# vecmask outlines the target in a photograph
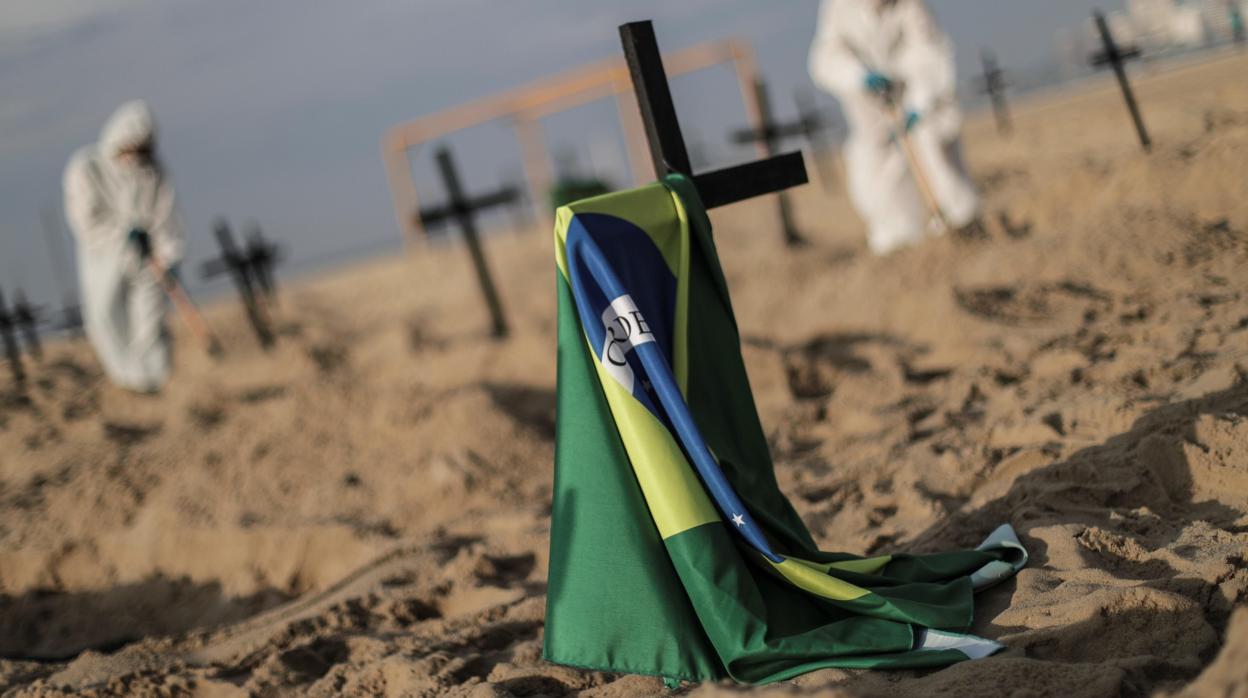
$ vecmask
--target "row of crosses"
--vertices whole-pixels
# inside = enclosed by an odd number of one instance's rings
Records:
[[[1143,52],[1136,46],[1120,46],[1114,37],[1104,13],[1098,10],[1092,14],[1102,46],[1100,50],[1089,56],[1089,64],[1095,68],[1110,67],[1114,72],[1141,146],[1146,152],[1151,150],[1152,142],[1126,71],[1126,64],[1141,57]],[[994,54],[986,48],[981,54],[983,73],[980,79],[979,92],[990,96],[999,132],[1005,134],[1013,130],[1005,94],[1008,84]]]
[[[805,241],[794,223],[792,207],[784,190],[808,182],[801,152],[779,153],[784,140],[804,136],[817,154],[821,148],[819,135],[828,125],[808,101],[799,103],[799,115],[795,121],[780,122],[773,117],[766,85],[760,78],[754,86],[760,110],[761,127],[734,131],[730,136],[735,143],[760,143],[767,157],[763,160],[705,173],[694,173],[673,103],[652,24],[648,20],[619,26],[620,37],[657,178],[676,172],[690,177],[708,209],[776,192],[777,212],[785,244],[798,247]],[[465,192],[451,151],[445,146],[436,151],[436,162],[448,198],[444,204],[421,209],[416,214],[427,230],[442,224],[455,224],[463,235],[491,322],[491,335],[500,339],[510,332],[502,301],[480,241],[476,214],[499,206],[516,206],[524,197],[519,187],[509,185],[475,197]],[[253,229],[244,246],[238,246],[228,225],[220,220],[213,231],[222,254],[201,267],[205,279],[228,274],[236,289],[250,323],[261,345],[267,349],[276,341],[269,308],[274,298],[273,267],[281,260],[281,250]],[[1104,47],[1090,59],[1093,66],[1113,68],[1143,148],[1149,150],[1151,141],[1125,71],[1125,63],[1140,56],[1139,48],[1118,46],[1102,12],[1093,15]],[[18,292],[14,309],[6,309],[0,295],[0,331],[15,378],[23,375],[16,336],[20,329],[33,353],[38,353],[37,313]],[[984,70],[979,90],[990,97],[999,132],[1010,133],[1011,122],[1005,95],[1008,84],[995,56],[986,49],[981,55]],[[81,324],[75,309],[66,301],[61,329]]]
[[[775,153],[781,133],[775,126],[761,134],[751,134],[766,143],[769,157],[763,160],[705,173],[694,173],[677,117],[651,21],[642,21],[619,26],[619,33],[646,136],[656,177],[678,172],[689,177],[697,189],[704,205],[709,209],[784,190],[808,182],[801,152]],[[498,339],[506,338],[509,331],[501,300],[478,236],[476,216],[481,211],[514,203],[520,195],[514,186],[472,197],[464,191],[451,151],[444,146],[437,150],[436,159],[447,198],[445,203],[416,212],[424,225],[454,222],[464,237],[483,298],[491,320],[491,335]],[[786,241],[793,245],[801,241],[792,224],[787,199],[780,202],[780,213]],[[770,114],[764,110],[764,124],[771,123]],[[788,128],[783,135],[788,135],[794,128]]]
[[[777,193],[777,214],[785,243],[793,247],[805,242],[794,222],[791,205],[784,190],[807,182],[805,166],[800,152],[779,153],[781,143],[788,138],[805,137],[815,145],[818,133],[828,127],[814,109],[799,103],[799,118],[792,122],[778,122],[772,115],[767,88],[761,79],[754,83],[762,122],[759,129],[743,129],[730,134],[735,143],[761,143],[767,159],[707,173],[694,173],[678,120],[651,22],[647,21],[621,25],[619,33],[641,116],[656,176],[675,172],[690,176],[708,209],[770,193]],[[493,337],[505,338],[509,331],[502,304],[479,238],[475,214],[491,208],[513,204],[520,196],[518,188],[508,187],[474,197],[465,194],[451,152],[444,145],[437,152],[438,167],[448,199],[444,204],[423,209],[415,214],[425,226],[454,222],[463,234],[490,318]],[[1149,150],[1151,142],[1125,72],[1124,63],[1141,55],[1138,49],[1118,47],[1102,13],[1093,14],[1105,48],[1091,59],[1094,66],[1109,65],[1114,69],[1143,148]],[[979,90],[990,98],[999,132],[1009,134],[1013,127],[1006,98],[1007,80],[993,53],[985,49],[981,55],[984,72]]]
[[[205,279],[228,273],[235,285],[249,320],[262,346],[268,348],[274,343],[274,334],[269,308],[275,300],[276,288],[274,268],[283,258],[280,247],[266,240],[258,227],[249,232],[244,246],[237,245],[228,225],[219,221],[214,231],[222,256],[204,264],[202,270]],[[78,305],[65,296],[60,319],[46,318],[42,308],[31,305],[19,288],[14,292],[11,306],[0,289],[0,341],[15,385],[24,385],[26,374],[22,359],[22,348],[37,361],[42,359],[40,329],[76,332],[81,330],[82,322]],[[60,231],[50,214],[45,219],[45,231],[51,255],[58,272],[58,285],[65,289],[67,274],[60,268],[66,261],[59,241]],[[185,296],[185,291],[174,278],[165,291],[180,294],[177,312],[198,315]],[[202,320],[197,317],[191,321],[204,328]],[[207,339],[212,345],[216,340],[208,334]]]

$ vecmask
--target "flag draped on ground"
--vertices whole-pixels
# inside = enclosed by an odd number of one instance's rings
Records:
[[[1000,644],[963,633],[972,623],[974,592],[1013,574],[1025,564],[1027,554],[1008,525],[998,528],[977,549],[942,554],[861,556],[818,551],[804,524],[779,489],[744,368],[736,324],[705,211],[688,179],[673,175],[660,183],[578,202],[558,210],[555,239],[558,274],[558,420],[550,566],[544,654],[549,661],[586,668],[690,680],[731,679],[764,684],[826,667],[861,668],[935,667],[993,654]]]

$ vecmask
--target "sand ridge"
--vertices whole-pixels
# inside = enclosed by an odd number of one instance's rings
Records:
[[[1248,307],[1248,208],[1242,199],[1248,174],[1248,57],[1231,57],[1143,78],[1138,92],[1158,145],[1152,156],[1139,153],[1120,102],[1107,83],[1018,105],[1015,138],[1001,140],[984,117],[968,125],[971,169],[985,191],[990,240],[942,238],[883,259],[870,257],[846,199],[808,187],[794,193],[798,222],[813,244],[796,252],[781,248],[770,201],[752,202],[712,213],[752,384],[783,488],[824,548],[864,553],[968,547],[1002,521],[1012,522],[1032,554],[1032,564],[1013,581],[981,597],[974,631],[1008,645],[997,657],[936,672],[821,671],[773,688],[685,687],[693,695],[746,692],[856,696],[1001,695],[1248,695],[1243,673],[1248,592]],[[225,304],[208,311],[230,352],[219,365],[180,343],[175,382],[158,397],[133,396],[109,387],[81,343],[51,347],[27,394],[0,393],[0,688],[1,695],[664,695],[661,681],[551,666],[540,661],[555,416],[554,275],[548,231],[528,231],[487,240],[516,335],[506,343],[491,342],[463,250],[439,246],[284,288],[279,345],[267,355],[256,347],[237,308]]]

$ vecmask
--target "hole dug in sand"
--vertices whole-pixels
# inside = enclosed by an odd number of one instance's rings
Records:
[[[330,586],[359,565],[378,556],[382,542],[375,537],[362,538],[358,532],[347,526],[322,526],[310,531],[266,528],[200,530],[180,528],[154,530],[154,524],[143,522],[136,528],[50,553],[12,552],[0,554],[0,659],[66,660],[88,650],[109,653],[146,638],[183,635],[188,632],[234,623],[285,603],[306,592]]]
[[[172,579],[159,576],[147,580],[94,591],[73,592],[34,590],[24,594],[0,596],[0,657],[12,659],[59,660],[71,658],[86,650],[108,653],[146,637],[179,634],[190,630],[237,621],[289,600],[289,594],[269,588],[241,597],[228,597],[219,582],[195,583],[188,578]]]
[[[1030,459],[1024,472],[1006,468],[993,472],[977,497],[917,539],[920,545],[946,546],[956,531],[975,530],[990,521],[1013,520],[1031,554],[1031,562],[1011,584],[984,594],[985,605],[1000,611],[983,615],[981,630],[1009,647],[1001,661],[1018,658],[1076,666],[1097,666],[1121,694],[1142,694],[1177,687],[1193,679],[1218,651],[1219,638],[1233,609],[1248,599],[1248,569],[1242,555],[1248,540],[1242,523],[1248,518],[1248,473],[1242,456],[1248,444],[1248,386],[1240,384],[1198,398],[1171,403],[1144,413],[1127,429],[1094,446],[1068,451],[1066,457]],[[995,668],[988,663],[981,667],[957,670],[985,676]],[[990,480],[1009,479],[1008,491]]]

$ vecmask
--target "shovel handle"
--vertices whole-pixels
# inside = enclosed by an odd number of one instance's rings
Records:
[[[922,163],[908,133],[906,115],[895,100],[889,100],[886,106],[895,126],[895,139],[907,162],[909,169],[923,199],[930,213],[937,221],[943,232],[949,231],[951,227],[939,203],[927,177]]]
[[[173,303],[177,312],[188,329],[205,348],[209,354],[215,355],[220,352],[220,345],[217,339],[178,280],[168,274],[164,267],[151,257],[147,257],[150,272],[156,277],[162,289]]]

